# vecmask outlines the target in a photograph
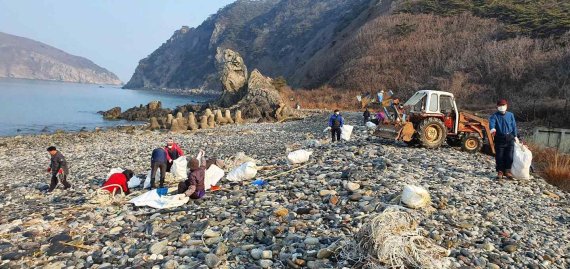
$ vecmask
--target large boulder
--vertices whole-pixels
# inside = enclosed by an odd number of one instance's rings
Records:
[[[256,118],[262,121],[275,121],[275,111],[284,103],[279,93],[272,84],[272,79],[264,76],[256,69],[251,73],[248,81],[248,85],[245,93],[243,96],[232,108],[238,109],[242,111],[242,117],[247,118]]]
[[[231,105],[239,100],[240,94],[248,81],[248,71],[243,59],[238,52],[236,52],[230,49],[225,49],[217,48],[216,61],[223,90],[223,94],[221,100],[222,107]]]
[[[121,108],[119,107],[115,107],[111,109],[101,113],[102,114],[104,119],[108,120],[112,120],[119,119],[121,115]]]

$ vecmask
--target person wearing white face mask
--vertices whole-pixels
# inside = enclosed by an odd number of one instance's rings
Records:
[[[491,133],[494,137],[495,149],[496,157],[495,155],[496,163],[497,179],[501,179],[505,177],[509,179],[514,179],[511,170],[513,161],[514,143],[518,141],[518,135],[515,117],[513,113],[507,111],[508,104],[506,100],[502,99],[497,102],[497,112],[492,115],[489,120],[489,128],[491,129]]]
[[[339,109],[335,110],[333,115],[330,116],[328,124],[331,129],[332,142],[336,141],[340,142],[341,134],[341,129],[344,125],[344,120],[342,116],[340,114]]]
[[[180,157],[184,155],[183,152],[179,146],[175,143],[174,142],[172,138],[167,141],[167,146],[164,148],[167,154],[166,153],[167,160],[167,164],[166,171],[169,172],[172,166],[172,162]]]

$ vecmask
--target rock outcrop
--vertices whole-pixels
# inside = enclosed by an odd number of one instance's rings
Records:
[[[122,83],[116,75],[85,58],[71,55],[61,50],[33,40],[3,33],[0,33],[0,78],[14,78],[38,80],[45,80],[69,82],[99,84],[121,85]]]
[[[261,121],[271,121],[276,120],[275,113],[278,108],[284,104],[284,103],[279,93],[272,84],[272,79],[264,76],[256,69],[252,71],[247,84],[247,87],[237,94],[242,97],[229,108],[233,110],[241,110],[242,114],[241,116],[245,118],[253,118],[258,119]]]
[[[219,71],[220,79],[222,86],[223,94],[221,104],[223,107],[233,103],[237,97],[239,99],[239,94],[248,81],[248,71],[243,59],[239,53],[229,49],[222,50],[220,47],[217,52],[216,59]]]
[[[105,112],[100,112],[98,113],[102,114],[104,119],[108,120],[112,120],[119,119],[121,115],[121,108],[119,107],[115,107]]]
[[[163,109],[160,101],[153,101],[145,106],[141,104],[140,106],[131,108],[122,113],[119,118],[131,121],[146,121],[153,116],[158,118],[165,117],[172,111],[169,109]]]

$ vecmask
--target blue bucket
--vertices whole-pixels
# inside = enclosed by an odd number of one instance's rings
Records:
[[[158,195],[161,196],[165,196],[168,192],[168,188],[159,188],[157,189],[156,190]]]

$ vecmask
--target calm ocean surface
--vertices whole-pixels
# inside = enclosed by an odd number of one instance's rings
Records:
[[[174,95],[149,91],[120,89],[120,86],[105,86],[101,88],[97,85],[27,80],[0,79],[0,136],[41,133],[46,127],[50,133],[58,129],[69,131],[77,131],[84,127],[91,130],[97,127],[108,127],[129,124],[125,121],[106,121],[96,112],[104,111],[119,105],[123,111],[134,106],[144,105],[153,100],[160,100],[164,108],[174,108],[179,105],[195,102],[204,101],[194,97]]]

